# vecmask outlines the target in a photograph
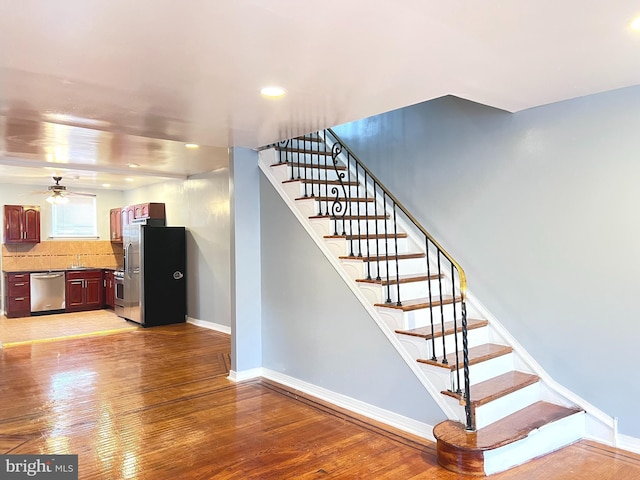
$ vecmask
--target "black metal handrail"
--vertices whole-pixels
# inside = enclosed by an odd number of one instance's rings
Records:
[[[469,367],[467,329],[466,295],[467,283],[464,271],[457,261],[449,254],[331,129],[321,131],[281,142],[277,147],[280,152],[280,162],[290,164],[291,180],[302,180],[304,187],[304,197],[318,197],[319,216],[331,218],[334,228],[334,235],[346,238],[349,243],[350,257],[367,259],[367,279],[372,280],[375,271],[375,280],[385,286],[386,303],[402,307],[400,266],[398,218],[399,213],[412,225],[415,233],[424,237],[427,278],[426,298],[429,305],[429,319],[431,334],[432,361],[437,363],[434,307],[439,307],[439,326],[442,332],[442,355],[439,361],[443,364],[448,364],[445,336],[445,304],[452,303],[455,350],[454,356],[456,375],[451,380],[451,391],[456,393],[464,399],[467,430],[474,430],[470,399]],[[458,326],[457,303],[460,303],[460,316],[462,339],[462,359],[464,390],[461,389],[460,368],[460,353],[458,347]],[[443,280],[450,275],[451,289],[451,299],[443,295]],[[371,239],[375,240],[375,251],[372,251]],[[437,278],[437,289],[431,283]],[[369,203],[374,207],[370,212]],[[380,251],[381,243],[385,252]]]

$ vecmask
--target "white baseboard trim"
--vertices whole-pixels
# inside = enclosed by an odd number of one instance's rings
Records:
[[[616,440],[615,447],[621,449],[628,451],[633,453],[640,454],[640,439],[635,437],[627,436],[629,435],[618,434]]]
[[[205,321],[189,317],[187,317],[187,323],[189,323],[201,327],[217,331],[221,333],[231,334],[231,327],[225,325],[219,324],[212,322]]]
[[[312,396],[347,410],[414,435],[421,437],[434,442],[436,441],[433,435],[433,426],[375,406],[300,380],[278,372],[262,368],[262,376],[265,378]]]
[[[254,379],[263,376],[263,369],[261,367],[255,368],[238,372],[231,369],[227,378],[232,381],[237,382]]]

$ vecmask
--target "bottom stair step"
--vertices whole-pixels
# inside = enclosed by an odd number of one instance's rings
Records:
[[[485,463],[486,457],[490,452],[508,446],[525,439],[544,426],[582,412],[580,408],[567,407],[540,401],[510,415],[486,427],[473,432],[467,432],[463,424],[450,420],[440,423],[435,427],[433,432],[437,442],[437,458],[440,465],[454,472],[473,475],[483,475],[495,473],[490,467],[488,472]],[[566,444],[571,443],[581,437],[583,432],[578,430],[573,437],[570,432],[567,436],[568,440]],[[529,448],[534,455],[520,463],[538,456],[535,448]],[[554,448],[551,444],[551,451],[565,445],[559,445]]]

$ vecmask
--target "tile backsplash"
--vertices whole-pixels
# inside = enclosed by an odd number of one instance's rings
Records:
[[[25,271],[67,269],[79,262],[82,266],[91,267],[117,268],[123,266],[123,249],[122,244],[111,243],[110,241],[93,240],[77,241],[45,241],[35,244],[2,244],[2,271]]]

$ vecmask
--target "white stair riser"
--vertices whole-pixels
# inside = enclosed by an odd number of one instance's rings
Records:
[[[339,173],[334,169],[324,169],[314,168],[309,165],[287,165],[288,175],[286,180],[326,180],[330,181],[334,180],[338,180]],[[344,173],[343,171],[339,171],[340,173]]]
[[[389,253],[395,253],[396,242],[389,241],[386,246],[383,240],[379,240],[377,246],[375,240],[370,239],[348,240],[341,238],[337,239],[325,239],[332,252],[337,252],[337,256],[349,255],[352,251],[355,254],[361,253],[364,257],[386,252],[385,248],[389,248]],[[398,253],[404,253],[408,251],[411,242],[406,238],[399,238],[397,243]]]
[[[484,452],[484,466],[486,475],[491,475],[508,469],[561,448],[578,440],[585,435],[585,414],[580,412],[551,423],[545,425],[539,429],[532,432],[524,439],[494,450]]]
[[[326,215],[326,214],[339,216],[346,212],[346,215],[361,216],[369,215],[371,217],[376,217],[376,210],[379,216],[383,211],[381,207],[377,207],[371,202],[359,202],[353,201],[349,202],[341,201],[336,203],[333,199],[326,200],[326,199],[319,200],[308,193],[306,198],[304,195],[297,197],[297,203],[309,202],[311,211],[310,215]],[[370,234],[376,233],[371,230]]]
[[[389,300],[393,303],[397,303],[399,297],[402,301],[406,301],[419,298],[428,297],[429,292],[429,288],[428,284],[431,283],[431,291],[433,296],[438,296],[438,280],[433,280],[430,282],[425,281],[406,283],[400,283],[398,293],[398,285],[382,285],[359,282],[358,285],[368,299],[373,303],[383,303]]]
[[[420,359],[431,359],[433,346],[431,339],[426,339],[409,335],[397,334],[398,338],[406,350],[415,360]],[[478,329],[468,330],[468,336],[469,348],[486,343],[488,335],[488,327],[483,327]],[[442,343],[442,337],[435,337],[435,342],[437,357],[441,357]],[[446,337],[453,337],[451,334]]]
[[[489,330],[487,326],[482,328],[469,330],[467,336],[469,349],[489,342]],[[456,336],[452,335],[446,335],[444,348],[448,354],[456,350]],[[443,347],[442,336],[435,341],[435,354],[436,358],[443,358]],[[461,332],[457,334],[458,350],[462,350],[463,347],[462,334]],[[432,351],[434,344],[430,341],[428,344],[428,358],[431,358],[434,354]],[[458,325],[460,325],[460,321],[458,321]]]
[[[514,370],[514,353],[500,356],[469,366],[469,376],[471,386],[484,381],[508,372]],[[463,359],[462,352],[459,356],[460,381],[461,383],[460,388],[464,389],[464,382]],[[457,389],[457,371],[452,369],[451,376],[453,388]]]
[[[384,260],[367,262],[360,260],[343,259],[342,262],[346,270],[354,280],[365,278],[370,274],[372,278],[386,278],[388,273],[390,277],[396,276],[396,269],[400,275],[421,274],[424,272],[424,259],[399,259],[397,263],[394,259]]]
[[[503,418],[540,400],[540,384],[537,383],[523,388],[476,408],[475,413],[476,429],[483,428]]]
[[[366,233],[368,228],[368,232],[383,234],[391,234],[395,233],[391,221],[382,219],[376,220],[372,218],[360,218],[344,218],[340,215],[334,219],[331,219],[331,228],[339,234],[362,234]]]
[[[327,184],[324,183],[324,176],[322,183],[296,182],[290,182],[284,185],[297,185],[297,194],[294,198],[302,197],[306,194],[308,196],[336,197],[336,195],[340,197],[359,197],[363,187],[351,186],[346,186]],[[283,180],[287,180],[290,178],[288,177]]]
[[[453,312],[453,304],[442,305],[442,311],[439,306],[429,309],[423,309],[406,312],[396,309],[382,307],[378,307],[378,311],[388,325],[394,325],[393,329],[409,329],[423,327],[431,324],[431,310],[433,313],[433,322],[440,323],[443,317],[445,322],[452,321],[454,317]],[[456,307],[456,312],[460,314],[459,302]]]
[[[285,161],[290,162],[295,162],[310,163],[331,166],[333,165],[333,161],[332,156],[323,154],[324,149],[321,149],[319,155],[316,148],[315,146],[313,153],[293,152],[278,151],[278,161],[283,162]],[[342,166],[343,164],[341,160],[339,160],[339,165]],[[306,148],[309,148],[308,143]]]

